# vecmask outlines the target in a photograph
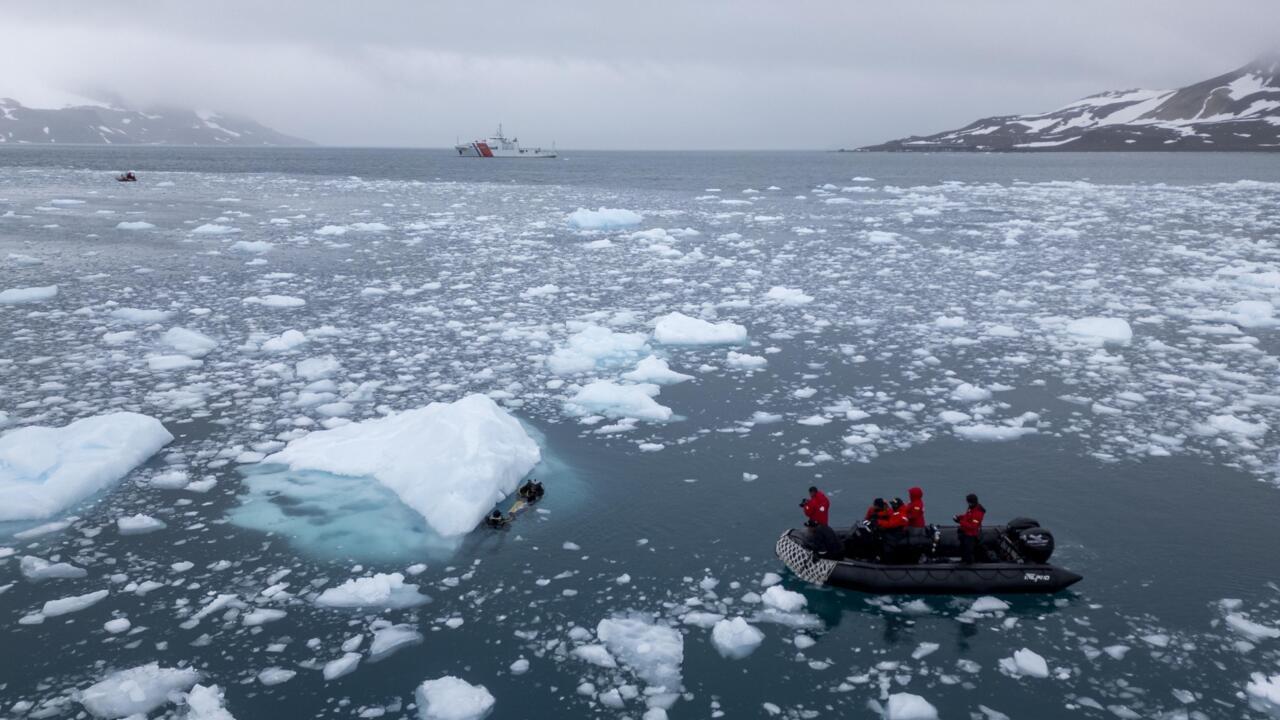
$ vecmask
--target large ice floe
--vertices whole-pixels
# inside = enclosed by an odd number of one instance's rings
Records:
[[[152,417],[130,412],[118,412],[81,419],[62,427],[27,426],[11,430],[0,437],[0,521],[45,519],[63,511],[93,494],[111,486],[174,439],[160,421]]]
[[[473,394],[451,403],[431,403],[425,407],[315,432],[293,441],[282,450],[263,459],[264,464],[281,464],[293,471],[318,471],[346,477],[369,478],[392,490],[403,503],[421,515],[435,532],[446,538],[471,531],[498,500],[513,492],[522,478],[541,460],[539,447],[517,420],[485,395]]]
[[[200,678],[200,674],[192,669],[168,668],[160,667],[156,662],[114,672],[80,692],[77,699],[93,716],[100,718],[123,718],[133,716],[145,716],[163,705],[180,700],[183,692],[192,688]]]
[[[656,319],[655,323],[654,336],[658,342],[668,345],[696,345],[739,344],[747,341],[747,330],[744,326],[731,322],[712,322],[698,318],[691,317],[680,312],[673,312]]]
[[[580,208],[569,214],[567,220],[570,226],[576,228],[584,230],[607,230],[635,226],[643,220],[643,216],[630,210],[604,207],[600,207],[595,210]]]

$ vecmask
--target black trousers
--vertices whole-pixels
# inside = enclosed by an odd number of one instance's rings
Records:
[[[962,563],[969,564],[975,562],[975,557],[979,549],[979,537],[962,534],[959,535],[959,541]]]

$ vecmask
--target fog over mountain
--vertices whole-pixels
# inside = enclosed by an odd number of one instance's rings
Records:
[[[577,148],[848,148],[962,125],[976,118],[1050,107],[1109,88],[1177,88],[1237,66],[1276,48],[1280,5],[1270,0],[1084,2],[1011,5],[995,0],[884,5],[813,0],[785,4],[756,0],[627,4],[572,1],[432,3],[390,0],[368,7],[336,2],[151,3],[135,0],[107,3],[74,0],[60,3],[8,2],[0,29],[0,94],[30,107],[62,107],[68,95],[118,103],[126,107],[210,108],[325,144],[444,146],[490,132],[499,121],[528,143]]]

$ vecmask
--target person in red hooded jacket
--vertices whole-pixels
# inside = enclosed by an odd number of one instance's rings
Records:
[[[919,487],[913,487],[909,489],[909,501],[903,506],[902,511],[907,519],[907,527],[911,527],[922,528],[926,526],[924,510],[923,495],[923,490]]]
[[[799,503],[807,519],[806,524],[828,526],[830,504],[827,496],[816,487],[812,486],[809,489],[809,498]]]
[[[964,513],[955,516],[954,520],[959,524],[958,530],[962,562],[967,564],[974,562],[975,556],[980,550],[981,543],[980,538],[982,525],[985,514],[985,508],[979,503],[977,495],[971,493],[966,496],[968,508]]]
[[[897,563],[902,561],[903,549],[906,543],[907,528],[909,520],[904,511],[906,506],[900,499],[896,498],[889,505],[889,512],[877,518],[876,525],[881,543],[881,559],[887,563]]]

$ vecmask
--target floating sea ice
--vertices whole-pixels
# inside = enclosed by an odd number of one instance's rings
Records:
[[[117,412],[78,420],[60,428],[27,425],[0,436],[0,521],[41,519],[49,517],[115,483],[174,438],[156,418],[135,413]]]
[[[1036,434],[1038,430],[1033,427],[981,424],[976,424],[965,426],[955,426],[952,431],[963,439],[975,442],[1000,442],[1013,440],[1027,435]]]
[[[184,355],[195,358],[201,357],[217,347],[217,341],[197,331],[181,327],[172,327],[160,337],[162,343]]]
[[[1095,317],[1087,317],[1069,322],[1066,327],[1067,333],[1078,341],[1085,344],[1098,346],[1109,345],[1127,345],[1132,341],[1133,332],[1128,322],[1119,318]]]
[[[104,623],[103,628],[106,632],[113,634],[118,634],[128,631],[132,626],[131,622],[126,618],[114,618]]]
[[[341,657],[326,663],[322,670],[323,677],[327,682],[341,677],[355,671],[360,662],[362,657],[360,653],[356,652],[348,652]]]
[[[58,292],[58,285],[22,288],[13,288],[0,291],[0,304],[19,304],[41,302],[54,298]]]
[[[939,716],[936,708],[921,696],[909,693],[894,693],[889,696],[885,709],[884,720],[937,720]]]
[[[151,324],[161,322],[168,318],[172,313],[163,310],[125,307],[126,308],[116,308],[109,313],[112,318],[125,322],[137,324]]]
[[[146,230],[153,229],[157,226],[151,223],[143,221],[123,221],[116,224],[116,229],[125,230]]]
[[[590,664],[600,667],[609,668],[613,668],[617,666],[616,661],[605,646],[597,644],[587,644],[574,648],[570,654],[574,657]]]
[[[236,720],[225,707],[225,701],[223,692],[219,686],[215,685],[206,686],[197,684],[190,691],[186,697],[187,712],[182,720]]]
[[[748,656],[760,645],[764,638],[764,633],[757,628],[749,624],[741,617],[718,621],[712,629],[712,639],[715,646],[722,656],[734,659],[739,659]]]
[[[264,459],[264,463],[281,463],[296,471],[314,470],[352,477],[370,477],[393,491],[408,506],[419,513],[435,531],[446,538],[472,531],[497,501],[515,491],[520,480],[541,460],[539,447],[518,421],[485,395],[473,394],[452,403],[432,403],[425,407],[313,433],[291,442],[285,449]]]
[[[921,659],[935,652],[940,648],[940,644],[931,642],[921,642],[912,653],[911,657],[915,660]]]
[[[263,241],[242,241],[234,242],[229,248],[232,252],[236,252],[250,254],[260,254],[267,253],[275,247],[271,243]]]
[[[1245,438],[1258,438],[1264,436],[1270,427],[1264,422],[1252,423],[1230,415],[1214,415],[1209,418],[1205,426],[1201,426],[1201,430],[1207,430],[1207,434],[1225,433]]]
[[[555,350],[547,359],[548,369],[557,374],[567,375],[591,371],[604,366],[629,364],[642,354],[648,352],[647,337],[641,333],[619,333],[600,325],[588,325],[569,337],[566,345]]]
[[[290,329],[285,331],[279,336],[271,338],[265,341],[260,348],[262,352],[269,353],[278,353],[287,352],[307,343],[308,339],[305,334],[295,329]]]
[[[27,580],[34,582],[55,579],[73,579],[85,577],[88,572],[84,569],[65,562],[52,563],[36,556],[23,556],[20,561],[20,571]]]
[[[574,396],[565,401],[565,409],[569,414],[581,416],[599,414],[617,418],[632,418],[657,422],[669,421],[673,414],[671,409],[658,403],[654,398],[660,393],[657,385],[646,383],[630,385],[601,380],[589,383],[578,390]]]
[[[1049,671],[1047,661],[1041,656],[1026,647],[1015,652],[1012,658],[1005,658],[1000,660],[1001,668],[1013,675],[1040,678],[1049,678]]]
[[[199,680],[199,673],[193,669],[163,668],[153,663],[115,672],[77,694],[76,699],[93,715],[100,718],[123,718],[136,715],[145,716],[192,686]]]
[[[761,597],[764,604],[768,607],[784,613],[792,613],[803,609],[807,604],[807,600],[803,594],[785,589],[778,585],[772,585],[767,588]]]
[[[1280,629],[1259,624],[1238,613],[1230,613],[1225,618],[1227,625],[1234,631],[1254,642],[1259,642],[1263,640],[1280,638]]]
[[[630,210],[600,207],[596,211],[580,208],[568,215],[567,222],[572,227],[585,230],[603,230],[627,227],[637,225],[642,222],[643,216]]]
[[[1009,604],[1001,599],[990,596],[983,596],[976,599],[968,610],[973,613],[987,613],[1004,611],[1009,609]]]
[[[976,386],[969,383],[965,382],[960,384],[951,392],[951,398],[958,401],[965,402],[977,402],[989,399],[993,396],[990,390]]]
[[[348,580],[340,586],[323,591],[315,600],[317,605],[338,608],[400,608],[411,607],[423,604],[431,599],[427,596],[419,593],[417,585],[405,584],[403,574],[397,573],[385,574],[379,573],[372,576]]]
[[[784,305],[800,305],[809,303],[813,301],[815,297],[805,294],[802,290],[778,286],[773,286],[765,295],[766,300]]]
[[[638,617],[603,619],[597,626],[597,635],[613,655],[648,685],[648,702],[651,707],[668,708],[678,698],[681,684],[681,668],[683,661],[683,637],[678,630]]]
[[[260,671],[257,675],[258,681],[265,686],[272,686],[284,683],[296,676],[296,671],[273,666]]]
[[[268,307],[279,308],[292,308],[301,307],[306,305],[306,301],[301,298],[290,296],[272,294],[259,297],[257,296],[250,296],[243,299],[241,303],[248,304],[256,304]]]
[[[341,368],[341,364],[333,355],[321,356],[323,357],[309,358],[295,363],[295,372],[298,377],[305,380],[316,380],[328,377],[338,372]]]
[[[524,658],[520,658],[513,662],[509,667],[510,672],[514,675],[521,675],[525,673],[529,670],[530,664],[528,660]]]
[[[622,374],[622,379],[638,383],[652,383],[660,385],[676,384],[693,379],[694,376],[684,374],[671,370],[666,360],[651,355],[638,362],[634,370]]]
[[[369,662],[377,662],[386,658],[405,647],[423,642],[423,635],[411,625],[405,624],[399,624],[381,628],[374,631],[374,638],[370,645],[369,656]]]
[[[421,720],[478,720],[488,715],[494,707],[495,699],[484,686],[471,684],[459,678],[447,675],[437,679],[424,681],[417,689],[415,695]]]
[[[189,231],[193,234],[208,235],[215,235],[239,233],[241,231],[235,227],[212,223],[207,223],[199,226]]]
[[[713,323],[678,312],[672,312],[655,320],[654,337],[658,342],[669,345],[741,344],[747,340],[747,331],[744,326],[730,322]]]
[[[158,372],[163,372],[201,367],[203,365],[203,361],[179,354],[173,354],[171,355],[165,355],[149,356],[147,359],[149,369]]]
[[[756,370],[765,367],[768,361],[762,356],[753,355],[745,353],[741,353],[731,350],[727,352],[726,363],[727,367],[743,370]]]
[[[1257,672],[1251,674],[1251,678],[1246,687],[1246,691],[1251,707],[1256,710],[1269,712],[1273,717],[1280,718],[1280,674],[1272,675],[1268,677],[1263,673]]]
[[[1274,316],[1275,308],[1271,302],[1258,300],[1236,302],[1231,308],[1231,320],[1244,328],[1272,327],[1278,323]]]
[[[135,515],[117,518],[118,532],[122,535],[138,535],[157,531],[167,527],[166,523],[156,518],[143,514]]]

